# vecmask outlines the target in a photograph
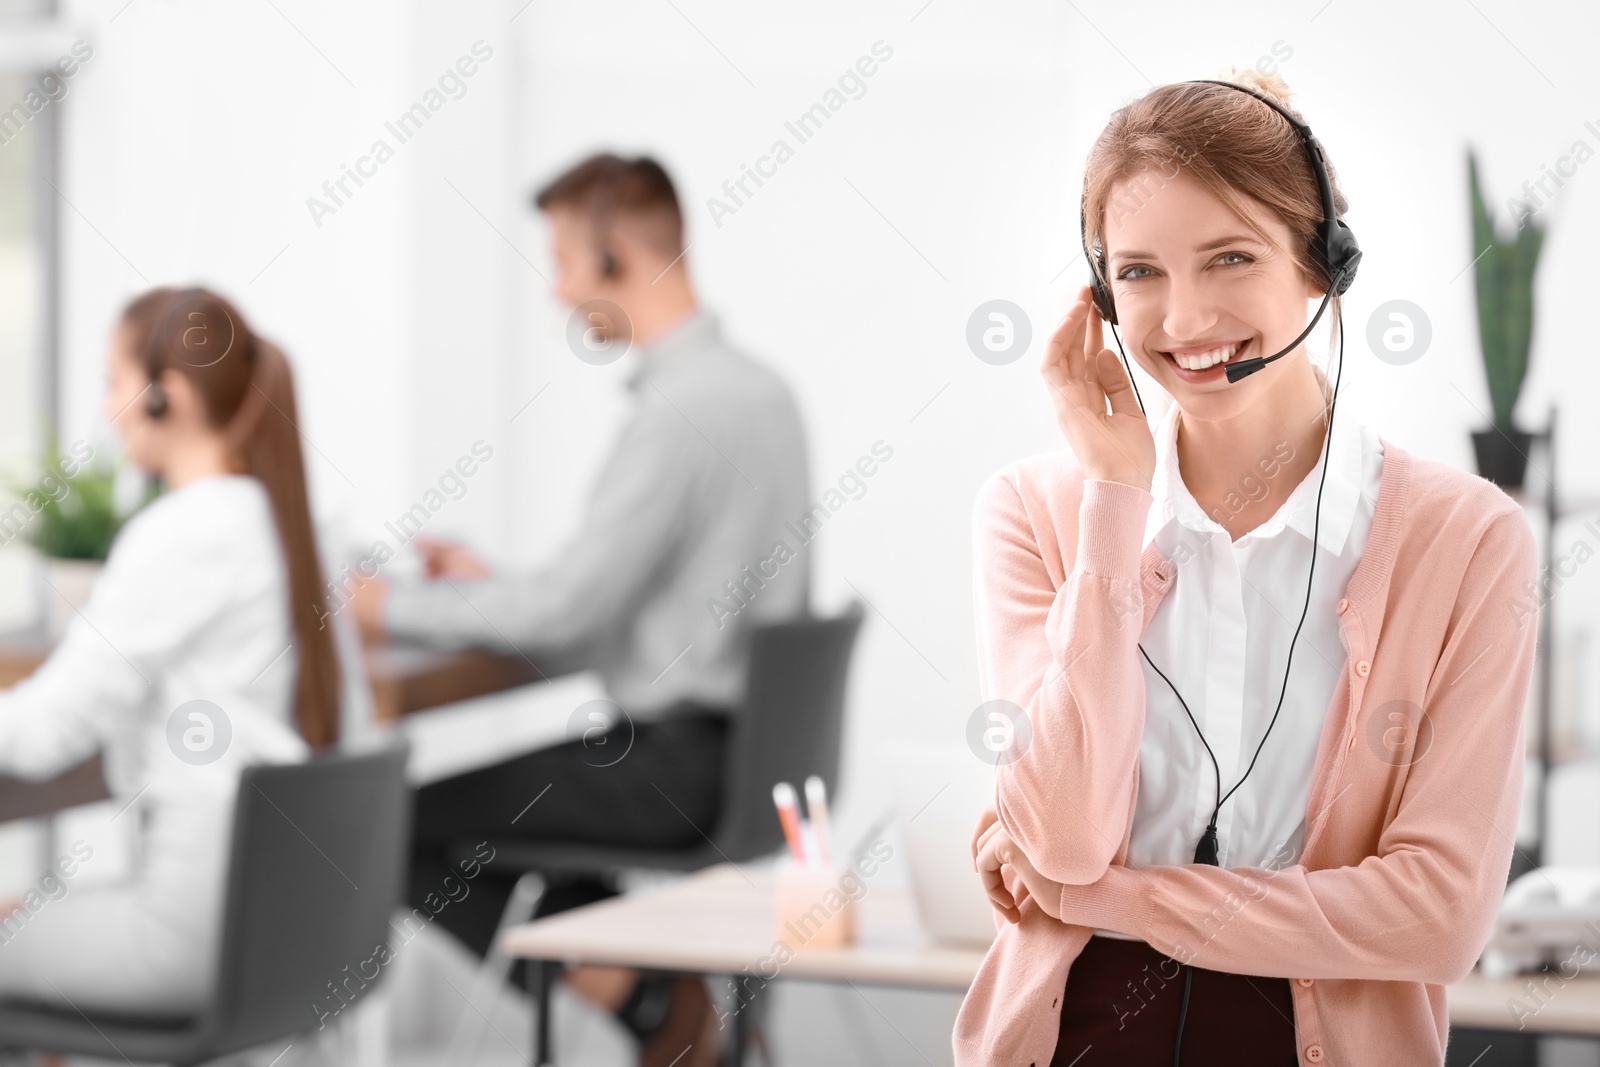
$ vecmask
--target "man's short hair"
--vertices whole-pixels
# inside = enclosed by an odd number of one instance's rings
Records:
[[[572,210],[587,217],[598,233],[604,235],[620,220],[630,231],[667,257],[674,257],[683,251],[683,220],[673,183],[662,165],[646,155],[627,160],[612,153],[602,153],[581,161],[538,190],[533,199],[534,207],[545,212],[558,208]]]

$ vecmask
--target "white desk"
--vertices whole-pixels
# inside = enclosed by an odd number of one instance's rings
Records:
[[[703,870],[661,889],[621,896],[554,915],[508,930],[502,942],[510,956],[532,960],[657,968],[712,975],[773,975],[776,931],[773,877],[769,869],[725,864]],[[854,945],[829,950],[802,945],[774,977],[869,984],[960,992],[968,988],[985,954],[984,947],[937,944],[920,928],[910,891],[896,886],[876,885],[867,877],[865,894],[856,902],[858,938]],[[535,1040],[536,1062],[548,1061],[548,995],[553,968],[544,967],[540,977]],[[747,1018],[742,1011],[734,1015],[733,1035],[725,1062],[739,1064]]]
[[[775,932],[772,875],[767,869],[720,864],[658,890],[626,895],[552,916],[508,930],[502,942],[511,956],[530,960],[657,968],[717,976],[771,973]],[[968,988],[984,956],[984,948],[934,944],[920,928],[910,893],[898,887],[873,885],[869,878],[867,892],[857,903],[859,936],[856,945],[837,949],[799,948],[776,977],[959,991]],[[1516,1032],[1519,1019],[1508,1007],[1508,999],[1529,1000],[1522,984],[1528,976],[1492,981],[1475,972],[1448,990],[1450,1020],[1456,1026]],[[1582,976],[1566,983],[1535,1013],[1524,1018],[1524,1033],[1600,1036],[1600,977]],[[737,1063],[743,1035],[737,1025],[729,1063]],[[548,1033],[537,1034],[535,1049],[547,1049]],[[540,1008],[534,1023],[542,1031],[547,1012]]]
[[[1564,983],[1560,977],[1526,974],[1504,979],[1488,979],[1475,971],[1447,991],[1451,1025],[1493,1030],[1517,1031],[1519,1020],[1525,1033],[1600,1037],[1600,976],[1585,974]],[[1545,1000],[1542,1008],[1523,987],[1530,978]],[[1520,1015],[1508,1005],[1514,999],[1533,1009],[1532,1014]],[[1547,979],[1551,993],[1542,992],[1542,985]]]
[[[616,897],[508,930],[502,943],[513,957],[656,968],[706,974],[740,974],[747,965],[752,973],[774,954],[775,929],[772,873],[762,868],[724,864],[698,872],[664,888]],[[968,988],[984,956],[985,948],[934,943],[920,927],[909,890],[864,881],[868,888],[858,902],[858,943],[834,950],[801,946],[781,969],[781,977],[860,982],[913,988],[962,991]]]

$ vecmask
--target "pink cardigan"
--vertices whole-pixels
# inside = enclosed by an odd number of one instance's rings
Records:
[[[1096,927],[1134,934],[1175,959],[1213,970],[1290,978],[1300,1059],[1307,1065],[1442,1064],[1448,1029],[1445,988],[1470,972],[1485,942],[1505,885],[1518,817],[1524,753],[1523,718],[1535,655],[1535,544],[1521,508],[1488,480],[1409,454],[1385,439],[1381,486],[1369,542],[1337,608],[1347,663],[1323,722],[1310,791],[1305,845],[1298,863],[1229,869],[1192,865],[1128,868],[1125,861],[1136,795],[1145,698],[1137,642],[1175,575],[1175,567],[1142,537],[1152,494],[1120,483],[1085,479],[1067,449],[1016,461],[982,486],[974,510],[977,634],[983,700],[1008,699],[1026,710],[1033,736],[1022,756],[997,768],[995,810],[1005,828],[1045,877],[1064,883],[1059,922],[1026,900],[1018,925],[997,917],[998,935],[959,1011],[953,1035],[955,1065],[1048,1066],[1057,1042],[1060,998],[1072,962]]]

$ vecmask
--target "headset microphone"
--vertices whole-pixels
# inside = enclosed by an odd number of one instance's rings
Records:
[[[1266,357],[1257,357],[1224,364],[1224,371],[1228,382],[1234,383],[1261,369],[1269,363],[1281,358],[1296,348],[1316,325],[1327,306],[1335,287],[1331,286],[1316,314],[1306,328],[1290,345],[1273,355]]]

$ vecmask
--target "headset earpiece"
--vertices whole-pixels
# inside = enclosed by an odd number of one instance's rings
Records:
[[[1096,249],[1095,262],[1099,269],[1091,268],[1089,284],[1094,305],[1104,320],[1113,325],[1117,324],[1117,319],[1114,301],[1108,287],[1100,280],[1107,270],[1103,257]],[[1080,236],[1086,235],[1086,217],[1084,205],[1080,202]],[[1085,242],[1086,256],[1089,251]]]
[[[1092,272],[1090,286],[1094,305],[1104,320],[1115,326],[1118,322],[1114,301],[1106,285],[1101,282],[1099,275]]]
[[[168,396],[158,381],[152,379],[149,384],[146,399],[145,409],[148,416],[153,419],[161,419],[167,412],[169,408]]]
[[[1327,236],[1320,243],[1326,245],[1322,258],[1327,265],[1330,278],[1335,280],[1335,293],[1342,295],[1347,291],[1354,279],[1362,254],[1353,232],[1343,220],[1335,220]]]

